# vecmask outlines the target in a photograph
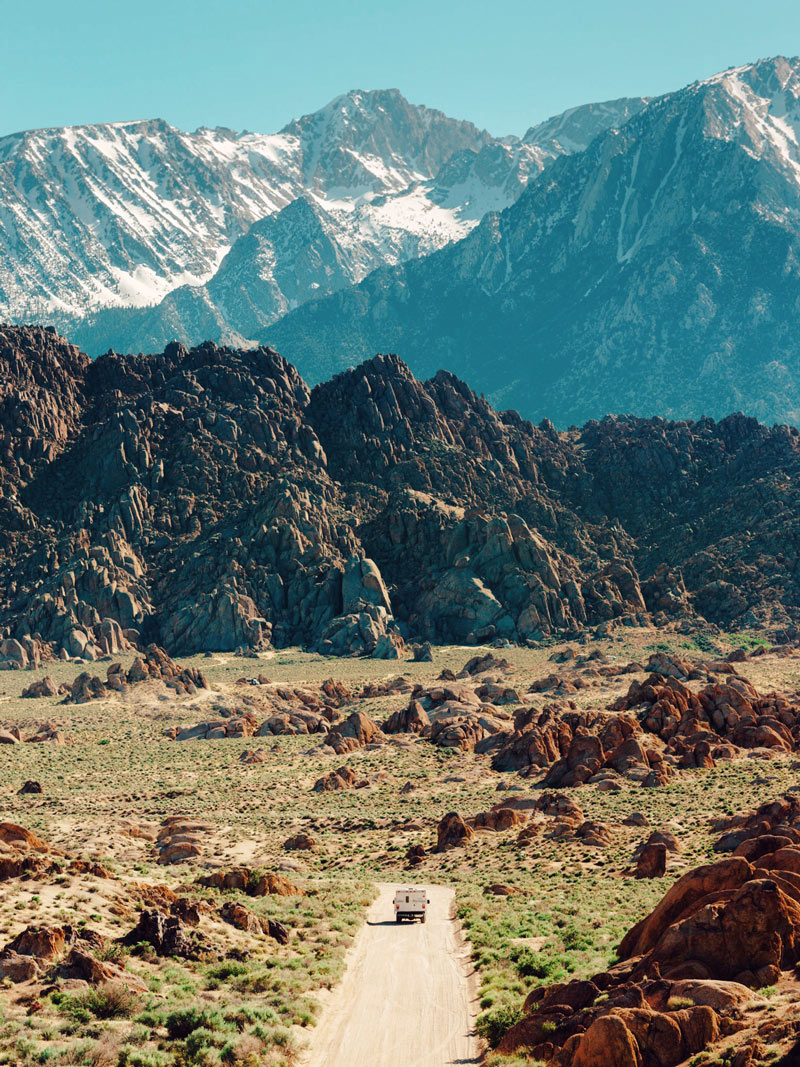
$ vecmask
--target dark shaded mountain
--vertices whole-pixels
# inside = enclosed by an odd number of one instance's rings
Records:
[[[0,339],[0,637],[47,643],[72,655],[96,656],[116,625],[135,641],[156,639],[174,652],[300,643],[329,652],[394,653],[401,635],[440,641],[529,641],[617,622],[793,627],[799,614],[800,439],[795,429],[767,428],[742,416],[696,422],[609,418],[566,433],[494,410],[448,371],[422,383],[397,358],[380,356],[310,391],[293,367],[271,350],[170,346],[160,356],[104,356],[92,361],[48,329],[2,327]]]
[[[506,211],[490,215],[465,239],[421,260],[375,272],[357,286],[296,310],[263,333],[263,339],[279,347],[312,382],[377,351],[397,351],[421,377],[445,366],[497,403],[511,403],[532,418],[550,417],[562,427],[613,411],[681,417],[718,416],[739,408],[766,421],[800,421],[800,146],[800,60],[775,59],[736,69],[651,102],[620,127],[607,129],[582,152],[555,160]]]

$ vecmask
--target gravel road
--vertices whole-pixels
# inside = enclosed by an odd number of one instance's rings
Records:
[[[384,884],[350,953],[345,976],[328,1001],[304,1062],[309,1067],[447,1067],[479,1063],[479,1045],[474,1030],[474,1002],[469,975],[473,969],[453,918],[454,891],[446,887],[427,887],[430,902],[426,923],[394,923],[393,898],[397,884]]]

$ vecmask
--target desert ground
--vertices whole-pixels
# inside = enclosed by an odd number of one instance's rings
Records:
[[[759,634],[696,636],[647,629],[619,629],[605,638],[527,648],[434,647],[431,662],[336,659],[291,649],[260,653],[252,658],[216,653],[179,660],[204,675],[208,687],[182,694],[153,678],[77,705],[59,695],[22,699],[21,690],[46,674],[58,688],[86,671],[104,677],[108,663],[50,662],[36,670],[0,673],[0,729],[17,730],[23,741],[0,745],[4,827],[24,827],[30,838],[21,844],[7,828],[0,863],[0,962],[7,962],[0,992],[0,1062],[11,1064],[87,1064],[99,1067],[158,1067],[225,1064],[393,1067],[402,1063],[430,1067],[484,1058],[496,1067],[537,1062],[526,1050],[495,1050],[533,989],[596,974],[614,963],[621,937],[654,907],[680,875],[714,859],[715,822],[797,790],[797,760],[791,753],[754,749],[706,768],[685,769],[656,789],[621,776],[611,789],[594,783],[560,789],[598,830],[593,837],[520,834],[520,826],[479,830],[455,847],[436,852],[439,822],[452,811],[469,820],[507,798],[539,798],[541,776],[491,770],[490,756],[459,747],[440,747],[413,733],[396,733],[336,755],[322,733],[173,740],[178,730],[246,712],[260,723],[274,710],[276,686],[317,692],[328,678],[341,683],[339,717],[358,711],[380,724],[407,706],[413,685],[433,686],[444,670],[457,674],[471,657],[488,651],[507,660],[506,676],[525,706],[547,704],[546,693],[526,693],[531,683],[557,670],[567,678],[577,671],[563,655],[601,653],[605,664],[623,664],[666,651],[693,661],[766,646]],[[734,1036],[721,1035],[692,1063],[726,1064],[748,1039],[764,1062],[777,1062],[796,1038],[793,987],[781,978],[744,1008]],[[759,691],[797,692],[800,655],[792,648],[753,657],[737,666]],[[424,884],[434,895],[429,925],[393,927],[388,885]],[[569,696],[578,709],[606,709],[646,672],[601,676]],[[634,852],[656,830],[670,841],[665,874],[636,879]],[[313,788],[319,779],[344,766],[354,773],[351,788]],[[145,924],[155,914],[172,918],[164,945]],[[413,1030],[408,1009],[428,1002]],[[42,791],[20,791],[30,781]],[[125,671],[136,657],[120,658]]]

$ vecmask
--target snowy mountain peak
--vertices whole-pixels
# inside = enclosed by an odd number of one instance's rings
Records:
[[[305,180],[313,188],[337,178],[342,189],[370,192],[383,188],[395,190],[405,187],[410,181],[429,179],[454,152],[466,149],[477,150],[492,139],[488,133],[478,130],[472,123],[451,119],[441,112],[409,103],[397,89],[367,91],[355,90],[337,97],[322,109],[289,123],[281,132],[298,140]]]
[[[800,58],[775,57],[725,71],[689,88],[703,97],[706,116],[705,130],[708,136],[741,145],[751,157],[780,170],[800,191]]]
[[[574,179],[571,241],[578,250],[602,241],[618,267],[625,269],[679,224],[685,231],[705,210],[692,170],[710,143],[736,154],[763,216],[800,218],[800,60],[776,57],[732,69],[657,99],[627,98],[578,106],[530,128],[523,137],[494,137],[472,124],[410,102],[396,89],[351,90],[272,135],[202,127],[190,134],[157,119],[31,131],[0,139],[0,319],[53,322],[93,354],[108,348],[159,347],[166,341],[256,337],[286,312],[360,282],[378,268],[402,265],[462,240],[490,214],[503,212],[525,195],[521,208],[532,211],[538,175],[556,161],[558,175],[569,162]],[[494,221],[484,228],[500,235],[490,254],[468,262],[488,294],[513,283],[515,236]],[[617,182],[600,230],[598,204],[609,182]],[[566,226],[563,202],[546,224]],[[564,258],[561,251],[547,270],[557,272]]]
[[[438,110],[410,104],[397,89],[346,92],[318,111],[293,121],[276,134],[244,133],[221,127],[185,132],[160,119],[26,131],[0,140],[0,319],[53,322],[96,352],[109,346],[123,347],[127,329],[146,323],[146,336],[197,340],[194,329],[217,329],[234,307],[230,270],[221,266],[234,248],[239,279],[247,262],[259,286],[272,269],[275,282],[261,312],[242,297],[247,314],[228,331],[240,335],[245,321],[261,325],[301,301],[359,280],[375,268],[424,255],[466,235],[489,210],[501,210],[515,200],[529,179],[571,146],[549,143],[543,133],[537,143],[525,144],[518,138],[495,139],[469,122],[452,119]],[[279,216],[291,204],[280,225],[311,226],[313,210],[319,224],[311,240],[323,269],[306,260],[300,274],[308,280],[308,291],[289,283],[286,267],[301,252],[266,226],[253,234],[260,247],[236,244],[261,220]],[[214,304],[214,292],[224,292],[225,310]],[[174,292],[162,315],[156,306]]]

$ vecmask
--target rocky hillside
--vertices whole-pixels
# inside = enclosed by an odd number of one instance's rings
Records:
[[[621,622],[793,626],[798,613],[798,499],[800,440],[795,429],[767,428],[741,416],[693,423],[611,418],[560,434],[547,421],[536,427],[513,412],[499,413],[449,372],[420,383],[397,357],[380,356],[310,391],[295,369],[273,351],[171,345],[158,357],[106,355],[93,361],[48,329],[4,327],[0,332],[0,616],[5,660],[20,662],[52,650],[91,657],[114,641],[158,642],[172,652],[300,643],[329,652],[396,656],[408,639],[448,642],[525,641]]]
[[[292,122],[277,134],[239,133],[226,129],[181,131],[160,120],[26,131],[0,140],[0,318],[16,322],[43,321],[58,325],[94,355],[111,348],[128,351],[139,345],[155,352],[174,339],[195,343],[208,338],[238,343],[305,301],[362,280],[371,270],[431,252],[467,234],[486,213],[512,204],[530,178],[560,155],[581,150],[608,124],[619,124],[645,104],[641,99],[623,100],[574,109],[518,137],[495,138],[471,124],[407,102],[397,90],[345,93],[320,110]]]
[[[511,404],[532,419],[548,417],[562,427],[614,411],[682,418],[742,411],[768,422],[800,422],[800,352],[795,328],[800,248],[800,60],[773,59],[729,71],[653,101],[621,125],[610,127],[581,152],[557,159],[507,210],[488,216],[467,238],[423,259],[374,273],[359,285],[297,310],[260,335],[287,355],[310,381],[319,380],[375,351],[398,351],[421,377],[445,366],[502,406]]]

